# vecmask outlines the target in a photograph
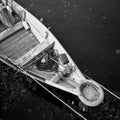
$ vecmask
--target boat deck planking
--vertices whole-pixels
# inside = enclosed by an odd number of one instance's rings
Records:
[[[25,36],[23,35],[27,35],[25,34],[30,32],[31,31],[25,32],[25,30],[21,30],[17,33],[16,34],[16,35],[10,37],[5,41],[0,44],[1,48],[2,49],[6,49],[4,48],[8,47],[18,41],[18,40],[23,39],[21,38]]]
[[[19,58],[29,51],[37,45],[39,44],[39,42],[30,30],[28,30],[28,31],[24,29],[23,25],[20,23],[19,23],[14,26],[16,27],[6,29],[6,30],[1,33],[0,34],[1,38],[0,39],[1,40],[0,43],[0,51],[2,52],[8,57],[12,59],[16,59],[15,60]]]
[[[11,44],[8,47],[6,47],[3,50],[5,53],[8,54],[8,57],[10,53],[8,52],[16,50],[19,48],[20,49],[22,46],[25,46],[26,44],[29,45],[29,42],[31,42],[31,39],[30,38],[32,37],[32,34],[27,34],[16,42],[15,42],[13,44]],[[15,35],[16,36],[16,35]],[[17,38],[17,37],[16,37]],[[28,43],[28,44],[27,43]]]
[[[10,58],[15,59],[19,58],[29,51],[33,48],[38,44],[38,43],[37,39],[35,42],[34,36],[33,38],[30,39],[34,39],[34,43],[33,41],[29,41],[28,43],[24,43],[27,45],[22,46],[20,49],[16,50],[13,54],[9,56]]]
[[[21,57],[19,59],[15,60],[15,63],[20,65],[21,66],[25,66],[25,64],[26,64],[31,60],[35,58],[33,57],[37,57],[35,56],[40,55],[38,54],[46,50],[54,45],[54,43],[49,44],[45,42],[47,41],[44,41],[44,42],[40,43],[37,45],[32,49],[25,54]]]
[[[23,27],[24,29],[24,27],[20,21],[19,23],[17,23],[14,27],[10,28],[8,28],[2,32],[0,34],[0,42],[5,41],[3,40],[11,36],[17,32],[18,31],[22,29]]]

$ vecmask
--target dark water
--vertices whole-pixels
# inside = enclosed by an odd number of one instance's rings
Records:
[[[107,87],[119,91],[120,89],[119,85],[120,77],[120,1],[118,0],[33,0],[15,0],[19,3],[24,7],[34,14],[38,19],[43,18],[43,23],[48,27],[50,26],[53,33],[58,39],[71,56],[78,66],[82,71],[83,72],[102,84]]]

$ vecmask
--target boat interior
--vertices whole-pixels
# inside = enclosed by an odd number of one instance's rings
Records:
[[[16,14],[14,10],[12,11],[12,15],[15,20],[14,24],[10,27],[3,23],[1,19],[0,24],[0,54],[2,54],[5,56],[21,67],[25,70],[29,72],[32,76],[34,76],[40,80],[44,81],[47,80],[52,80],[59,84],[65,84],[60,81],[58,83],[58,78],[59,79],[61,75],[57,74],[57,76],[56,77],[56,73],[58,73],[58,68],[60,64],[58,64],[58,60],[59,54],[58,55],[56,51],[54,51],[54,42],[50,44],[45,41],[41,43],[39,41],[36,37],[32,32],[30,28],[29,29],[25,29],[22,18]],[[5,14],[4,16],[8,16],[4,19],[7,19],[7,22],[11,21],[11,19],[7,13],[5,11],[4,15]],[[65,63],[66,65],[67,63],[64,62],[70,62],[69,61],[65,54],[60,56],[67,60],[63,62]],[[57,80],[53,79],[54,77],[57,78]],[[67,86],[72,87],[72,85],[69,85]],[[52,58],[54,59],[51,59]]]
[[[50,37],[42,25],[39,25],[43,32],[39,32],[37,24],[34,25],[33,22],[37,21],[39,23],[33,15],[32,15],[23,8],[19,9],[19,5],[15,4],[17,5],[13,5],[13,8],[0,5],[0,60],[1,60],[7,64],[8,64],[15,68],[16,67],[20,69],[24,73],[35,79],[35,80],[43,82],[52,86],[63,90],[71,93],[78,96],[81,100],[80,92],[79,88],[83,81],[86,82],[86,78],[84,77],[70,57],[57,40],[57,39],[51,40],[55,37]],[[100,100],[102,101],[104,95],[103,94],[102,90],[100,88],[101,92],[101,95]],[[86,91],[90,88],[93,94],[97,92],[95,92],[89,87]],[[99,89],[99,84],[98,86],[96,82],[95,84]],[[93,80],[90,84],[94,84]],[[37,34],[41,36],[38,38]],[[35,33],[36,29],[38,32]],[[45,37],[45,32],[46,32],[46,36]],[[27,13],[27,18],[26,16]]]

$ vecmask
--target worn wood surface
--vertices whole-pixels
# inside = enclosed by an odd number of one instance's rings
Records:
[[[22,30],[20,31],[13,36],[10,37],[0,44],[0,48],[3,49],[4,49],[10,46],[21,39],[28,33],[31,31],[25,32],[25,30]]]
[[[29,39],[29,41],[24,44],[24,46],[21,46],[17,49],[16,50],[13,54],[9,56],[10,58],[15,59],[19,58],[24,55],[26,55],[24,54],[28,52],[38,44],[38,42],[36,38],[33,37]],[[30,40],[32,39],[34,38],[34,40]]]
[[[44,42],[40,43],[37,45],[32,49],[25,54],[21,57],[13,62],[16,62],[14,63],[21,65],[19,66],[24,66],[25,64],[31,60],[40,53],[48,49],[54,45],[54,42],[49,44],[48,43],[47,44],[45,40]]]
[[[29,51],[39,43],[39,42],[36,38],[31,31],[26,31],[23,26],[22,27],[19,23],[17,27],[16,25],[15,28],[9,28],[9,33],[7,33],[3,38],[5,39],[1,42],[0,43],[0,51],[4,53],[7,56],[12,59],[17,59],[19,58]],[[4,32],[7,30],[3,31]]]
[[[4,40],[5,39],[13,34],[14,34],[19,30],[23,28],[23,26],[21,22],[19,23],[17,23],[14,27],[10,28],[7,29],[0,33],[0,41]]]

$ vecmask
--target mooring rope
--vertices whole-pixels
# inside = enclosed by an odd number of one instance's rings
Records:
[[[85,120],[87,120],[85,117],[75,110],[70,106],[62,100],[49,90],[43,85],[39,82],[37,81],[39,80],[37,80],[32,76],[29,74],[23,69],[19,66],[17,66],[18,69],[17,70],[23,73],[28,76],[29,76],[38,84],[49,93],[58,100],[71,110],[80,117]],[[13,63],[13,61],[8,58],[5,54],[1,52],[2,55],[4,55],[4,57],[8,59],[11,63],[15,65],[15,63]],[[14,69],[15,69],[15,68],[14,67]]]
[[[63,101],[63,100],[58,97],[53,93],[49,90],[43,85],[40,83],[34,78],[31,79],[35,79],[33,80],[37,83],[49,93],[58,100],[71,110],[80,117],[85,120],[87,120],[85,117],[75,110],[69,105]]]
[[[71,110],[80,117],[85,120],[88,120],[86,118],[74,109],[69,105],[63,101],[63,100],[58,97],[53,93],[49,90],[43,85],[39,82],[37,81],[39,80],[37,80],[32,76],[29,74],[23,69],[19,66],[17,66],[19,70],[17,70],[27,75],[28,76],[29,76],[38,84],[49,93],[58,100]],[[120,97],[115,94],[99,83],[100,86],[108,92],[115,97],[120,100]],[[11,60],[3,53],[1,52],[3,56],[4,54],[4,57],[8,59],[11,63],[15,65],[15,63]],[[84,76],[92,80],[93,80],[93,79],[86,75],[82,73]],[[55,61],[53,58],[50,59],[54,60],[56,63],[56,59]],[[57,63],[58,63],[59,62],[57,62]]]
[[[39,80],[37,80],[32,76],[27,73],[27,72],[22,69],[21,68],[22,71],[20,72],[22,72],[28,76],[29,76],[38,84],[49,93],[58,100],[62,103],[72,111],[80,117],[85,120],[87,120],[84,116],[75,110],[69,105],[63,101],[63,100],[58,97],[53,93],[49,90],[43,85],[39,82],[37,81]]]

